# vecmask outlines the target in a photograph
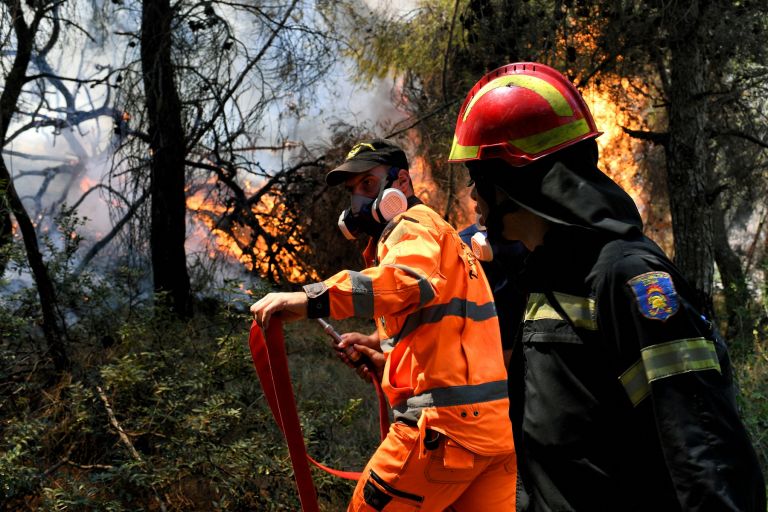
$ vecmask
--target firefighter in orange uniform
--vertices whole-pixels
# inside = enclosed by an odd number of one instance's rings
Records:
[[[264,327],[274,313],[284,320],[307,318],[375,318],[381,354],[361,345],[354,346],[384,365],[378,371],[395,419],[387,436],[368,463],[351,499],[349,511],[442,511],[515,510],[516,463],[498,321],[490,289],[479,263],[452,227],[414,195],[404,151],[385,138],[359,142],[341,165],[325,176],[329,186],[343,184],[351,195],[351,206],[338,218],[341,229],[349,238],[365,233],[371,236],[366,270],[344,270],[321,282],[305,286],[302,292],[268,294],[250,307],[256,321]]]

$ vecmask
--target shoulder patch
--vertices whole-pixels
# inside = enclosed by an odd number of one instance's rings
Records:
[[[656,271],[642,274],[630,279],[627,283],[634,293],[637,305],[642,315],[649,319],[665,321],[679,310],[678,297],[671,277],[668,273]]]

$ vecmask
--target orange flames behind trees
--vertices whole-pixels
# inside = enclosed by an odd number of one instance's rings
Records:
[[[622,126],[629,126],[629,119],[625,112],[605,95],[592,88],[584,93],[584,98],[591,107],[598,129],[604,133],[597,139],[600,157],[599,165],[602,170],[625,190],[633,199],[642,213],[645,208],[647,197],[635,158],[636,153],[635,148],[636,144],[622,131]]]
[[[652,147],[646,142],[635,139],[626,134],[623,129],[646,130],[656,121],[657,112],[649,105],[648,91],[624,77],[604,75],[600,86],[592,85],[583,91],[583,96],[593,114],[597,127],[603,134],[597,139],[600,155],[599,167],[628,193],[636,203],[645,224],[645,232],[666,250],[670,252],[672,244],[671,222],[666,191],[660,184],[664,181],[653,177],[664,169],[660,149]]]
[[[316,248],[320,252],[329,248],[314,247],[306,241],[310,219],[301,219],[286,204],[278,189],[263,191],[246,183],[241,190],[243,198],[259,198],[254,203],[233,200],[230,190],[214,177],[207,182],[188,191],[187,207],[192,213],[193,232],[189,238],[196,247],[205,247],[212,259],[219,255],[242,264],[248,270],[277,282],[301,283],[319,279],[318,272],[306,262]],[[646,231],[666,249],[670,242],[669,216],[664,195],[653,189],[647,174],[653,162],[646,144],[627,135],[622,128],[647,129],[646,121],[634,114],[646,107],[646,92],[630,86],[625,78],[603,76],[600,86],[591,86],[582,93],[593,114],[598,127],[603,133],[597,140],[600,150],[600,168],[623,188],[635,201],[646,224]],[[409,140],[405,146],[410,156],[410,168],[416,193],[423,201],[446,215],[460,229],[473,222],[474,205],[469,197],[460,165],[447,170],[447,178],[434,176],[428,157],[418,152],[423,150],[421,138],[416,130],[409,130]],[[320,212],[334,217],[338,212]]]
[[[285,281],[299,283],[318,279],[317,273],[303,261],[302,255],[311,251],[302,238],[302,226],[286,209],[284,202],[275,194],[265,194],[245,212],[236,213],[225,205],[226,201],[216,186],[216,180],[212,179],[187,197],[187,209],[193,213],[191,218],[194,230],[189,238],[192,244],[206,248],[209,257],[214,258],[219,255],[242,264],[247,270],[270,278],[276,282]],[[253,194],[253,187],[246,183],[244,190]]]

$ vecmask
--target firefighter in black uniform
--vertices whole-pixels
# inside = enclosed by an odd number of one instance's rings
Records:
[[[450,161],[465,163],[474,182],[478,212],[484,217],[489,237],[519,240],[531,251],[516,279],[529,294],[519,342],[524,346],[525,374],[509,373],[512,385],[524,386],[524,414],[513,426],[523,438],[517,456],[532,511],[766,511],[765,483],[753,448],[737,411],[732,371],[725,346],[695,300],[695,294],[665,254],[642,233],[642,221],[631,198],[597,168],[597,132],[592,116],[577,90],[559,72],[535,62],[505,65],[482,78],[470,92],[460,111]]]

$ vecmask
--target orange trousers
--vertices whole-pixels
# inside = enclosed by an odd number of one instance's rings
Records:
[[[497,512],[514,512],[516,505],[516,457],[514,452],[493,456],[479,455],[465,449],[446,436],[440,436],[437,447],[424,453],[417,428],[395,422],[391,427],[387,436],[368,463],[357,485],[347,512],[374,511],[395,512],[414,511],[437,512],[446,510],[460,512],[492,511]]]

